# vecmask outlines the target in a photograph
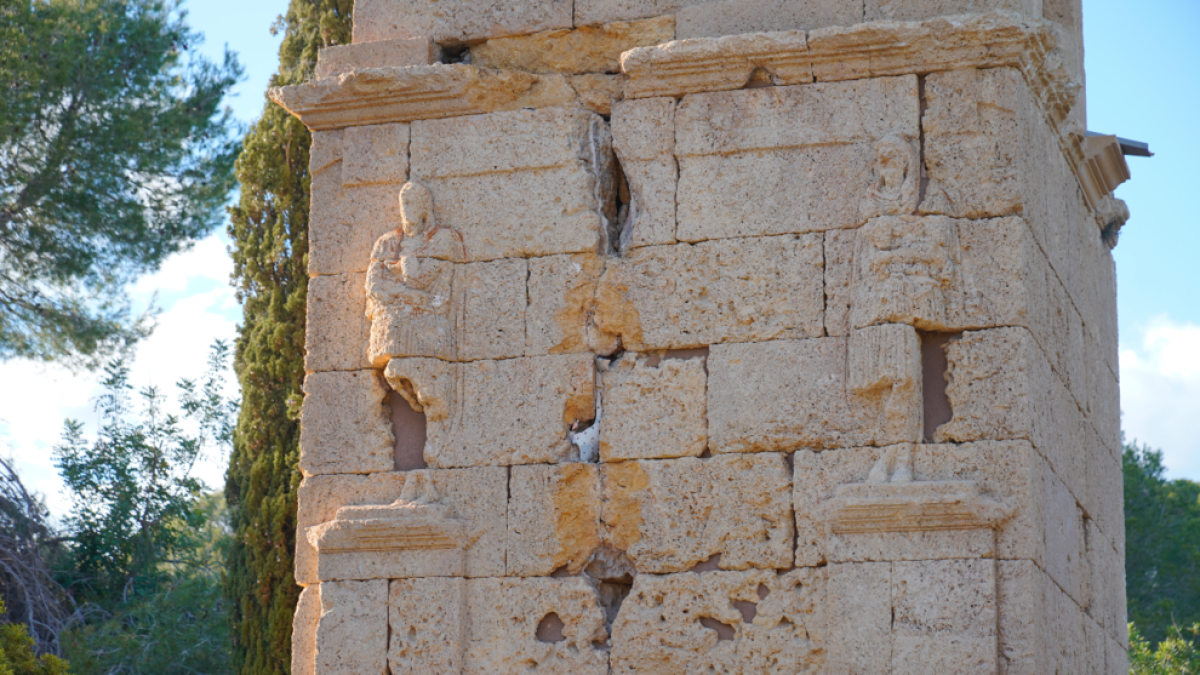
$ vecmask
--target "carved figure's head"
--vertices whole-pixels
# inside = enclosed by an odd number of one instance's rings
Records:
[[[417,236],[428,232],[433,229],[434,219],[432,195],[426,187],[416,181],[409,181],[402,186],[399,195],[400,209],[403,229],[406,236]]]
[[[915,158],[911,145],[902,137],[898,135],[890,135],[879,141],[876,147],[876,170],[879,175],[879,182],[877,188],[882,195],[891,198],[899,198],[911,171],[915,169]]]

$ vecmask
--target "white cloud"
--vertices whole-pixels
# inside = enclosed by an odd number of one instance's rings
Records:
[[[209,345],[216,339],[232,341],[236,334],[235,318],[241,314],[228,281],[231,265],[222,235],[212,235],[188,251],[170,257],[159,272],[139,280],[130,291],[136,304],[145,305],[157,290],[161,309],[154,333],[140,344],[131,365],[131,383],[137,388],[154,385],[174,402],[177,380],[202,376]],[[0,363],[0,380],[7,384],[0,391],[0,451],[16,460],[17,468],[26,487],[43,495],[56,518],[66,514],[69,504],[52,462],[52,449],[59,440],[66,418],[84,421],[88,431],[94,431],[98,419],[93,407],[100,390],[101,373],[73,373],[63,368],[24,361]],[[214,489],[222,485],[227,456],[209,456],[196,467],[196,475]],[[238,391],[232,369],[227,374],[226,394],[233,395]]]
[[[1188,323],[1178,323],[1165,316],[1158,316],[1141,330],[1140,342],[1137,346],[1123,345],[1120,353],[1122,421],[1127,440],[1135,439],[1161,450],[1170,476],[1200,480],[1200,431],[1195,424],[1200,418],[1200,326]]]

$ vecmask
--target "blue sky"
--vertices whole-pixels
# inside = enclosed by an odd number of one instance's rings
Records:
[[[1170,475],[1200,480],[1200,435],[1192,423],[1200,418],[1200,265],[1200,228],[1191,199],[1197,172],[1189,160],[1200,156],[1200,137],[1193,122],[1200,107],[1200,0],[1084,0],[1089,129],[1149,142],[1156,155],[1153,159],[1130,158],[1133,180],[1118,188],[1117,195],[1128,202],[1133,214],[1115,252],[1118,267],[1123,425],[1129,436],[1163,449]],[[202,367],[202,352],[213,339],[233,339],[241,312],[227,283],[231,267],[226,250],[228,243],[222,230],[166,263],[159,273],[142,280],[131,289],[136,300],[146,304],[155,292],[162,312],[157,332],[141,346],[133,366],[134,383],[169,388],[181,377],[195,377]],[[25,362],[0,363],[0,380],[11,384],[0,391],[0,453],[11,454],[30,487],[44,494],[54,513],[64,514],[66,505],[49,456],[67,417],[94,424],[98,377]],[[202,51],[217,60],[226,45],[238,54],[247,74],[228,102],[241,122],[248,126],[262,111],[265,87],[276,65],[279,38],[270,35],[269,27],[286,8],[287,0],[188,0],[190,25],[207,35]],[[226,457],[213,453],[199,468],[199,475],[215,488],[221,484]]]

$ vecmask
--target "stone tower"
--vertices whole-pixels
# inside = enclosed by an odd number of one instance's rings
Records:
[[[1109,246],[1128,213],[1110,191],[1129,174],[1114,137],[1085,136],[1080,0],[357,0],[353,44],[324,50],[313,82],[270,93],[313,131],[308,334],[295,579],[305,587],[295,620],[293,670],[297,675],[926,674],[1116,675],[1127,670],[1114,269]]]

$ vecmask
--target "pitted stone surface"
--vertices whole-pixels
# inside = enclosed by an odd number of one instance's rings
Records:
[[[370,367],[367,351],[370,333],[370,322],[366,315],[365,274],[357,273],[314,277],[308,281],[307,300],[311,308],[308,312],[305,335],[305,368],[307,372],[339,370],[360,370]]]
[[[302,411],[299,467],[305,475],[391,471],[394,437],[388,412],[384,403],[388,390],[375,370],[359,370],[347,372],[320,372],[307,374],[304,387],[305,395]]]
[[[747,342],[821,336],[823,310],[821,241],[818,235],[791,235],[640,248],[609,262],[597,293],[599,326],[607,332],[620,335],[625,348],[638,351],[699,347],[725,342]]]
[[[709,378],[708,397],[710,447],[715,452],[791,451],[800,448],[832,448],[859,445],[879,445],[918,440],[922,429],[920,388],[914,386],[884,387],[853,391],[847,376],[848,340],[844,338],[816,338],[807,340],[777,340],[769,342],[712,346],[708,361]],[[911,368],[906,378],[914,383],[920,381],[919,362],[899,361],[895,366]]]
[[[675,38],[675,21],[673,16],[662,16],[639,21],[611,23],[599,26],[553,31],[515,37],[493,39],[471,47],[471,63],[482,68],[548,73],[574,74],[619,72],[620,54],[630,49],[669,41]]]
[[[465,661],[465,648],[469,618],[467,614],[467,580],[462,578],[421,578],[390,581],[388,666],[390,675],[424,675],[434,673],[458,674],[463,672]]]
[[[388,629],[388,580],[379,580],[326,582],[322,584],[320,593],[321,611],[316,634],[316,672],[322,675],[358,675],[362,673],[384,672],[387,667]]]
[[[613,362],[603,374],[603,415],[599,421],[599,448],[601,461],[698,456],[707,448],[706,372],[703,358],[685,359],[663,358],[657,366],[648,365],[647,358],[627,352],[623,357]]]
[[[507,575],[523,577],[548,576],[560,568],[573,575],[579,574],[601,542],[601,494],[599,470],[593,463],[568,463],[556,465],[513,466],[509,486],[507,560]]]
[[[785,568],[790,565],[793,545],[788,467],[782,454],[718,456],[707,460],[692,458],[632,461],[604,464],[604,516],[608,543],[628,555],[638,572],[653,574],[685,571],[719,554],[721,569]]]
[[[442,503],[450,506],[457,516],[467,521],[468,535],[472,540],[466,552],[465,570],[468,577],[501,576],[505,573],[507,479],[505,469],[500,467],[469,469],[431,470],[429,475]],[[410,472],[392,472],[364,475],[309,476],[301,483],[298,494],[296,563],[294,573],[299,584],[315,584],[318,580],[318,564],[316,551],[305,535],[307,528],[333,520],[338,509],[345,506],[388,505],[400,498]],[[369,574],[372,561],[367,558],[363,565]],[[387,559],[388,554],[377,554]]]
[[[353,19],[353,42],[357,44],[381,40],[426,37],[440,43],[457,43],[485,38],[530,33],[571,27],[573,6],[571,0],[541,0],[516,4],[491,0],[484,2],[461,0],[438,1],[434,0],[370,0],[355,4]]]
[[[670,675],[716,672],[733,675],[786,674],[823,671],[825,660],[824,645],[828,629],[825,617],[825,575],[823,569],[799,569],[778,575],[774,570],[722,571],[668,575],[638,575],[613,627],[612,673],[652,673]]]
[[[604,610],[592,585],[583,577],[567,578],[493,579],[476,579],[468,581],[468,610],[470,622],[466,675],[525,672],[541,675],[608,675],[608,653],[603,647],[607,639]],[[563,627],[560,641],[550,642],[539,639],[538,626],[550,614],[556,615]]]
[[[597,251],[609,223],[615,218],[611,140],[606,122],[596,114],[579,110],[548,109],[505,112],[412,123],[411,175],[431,190],[437,225],[459,232],[466,261]]]
[[[604,333],[599,327],[595,316],[597,287],[605,260],[594,254],[573,254],[530,258],[527,284],[526,333],[526,356],[587,352],[606,354],[616,351],[618,344],[617,336]]]
[[[424,456],[429,466],[438,468],[559,462],[566,459],[573,448],[567,435],[573,425],[595,419],[593,357],[589,354],[567,354],[488,361],[453,363],[425,358],[393,359],[384,371],[389,384],[417,409],[426,413],[427,435]]]
[[[876,180],[877,146],[882,142],[914,145],[919,137],[917,79],[911,76],[686,95],[676,113],[676,153],[679,159],[677,238],[686,241],[745,236],[811,232],[854,227],[864,222],[859,210]],[[906,166],[902,172],[911,182],[918,173],[918,167]],[[904,178],[887,190],[904,190]]]

